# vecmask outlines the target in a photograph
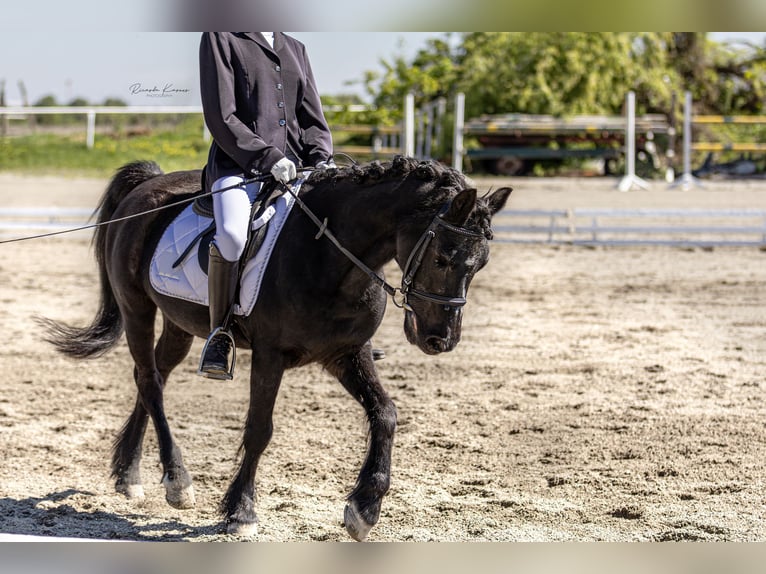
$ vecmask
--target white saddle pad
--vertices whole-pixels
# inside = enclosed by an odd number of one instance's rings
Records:
[[[201,269],[198,259],[198,245],[188,253],[182,262],[175,268],[172,267],[191,242],[211,224],[213,219],[196,214],[190,204],[178,215],[163,233],[151,261],[150,274],[150,283],[157,292],[203,305],[208,305],[207,274]],[[248,261],[242,273],[239,302],[234,307],[234,314],[246,316],[250,314],[257,300],[265,270],[274,247],[285,222],[295,201],[292,195],[285,193],[270,206],[261,217],[253,221],[252,228],[257,229],[270,222],[265,238],[256,255]],[[293,190],[298,193],[298,185]]]

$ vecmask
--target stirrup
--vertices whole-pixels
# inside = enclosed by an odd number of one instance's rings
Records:
[[[206,341],[202,350],[199,364],[197,374],[208,378],[220,380],[232,380],[236,361],[236,345],[232,333],[223,327],[217,327],[211,332]],[[219,373],[208,372],[203,370],[203,366],[208,347],[213,339],[219,335],[228,338],[230,342],[232,355],[231,363],[227,372]]]

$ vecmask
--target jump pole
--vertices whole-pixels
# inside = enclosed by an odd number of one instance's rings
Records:
[[[692,128],[692,95],[690,91],[686,91],[684,101],[683,145],[683,172],[682,177],[671,184],[671,188],[680,186],[682,190],[687,191],[693,186],[703,187],[701,183],[691,172],[691,150]]]
[[[452,167],[457,171],[462,172],[463,164],[463,155],[464,151],[463,146],[464,117],[465,111],[465,94],[461,92],[456,94],[455,103],[455,123],[454,128],[453,155]]]
[[[405,111],[403,152],[406,157],[414,157],[415,153],[415,117],[414,94],[408,93],[405,97]]]
[[[649,190],[649,183],[635,174],[635,157],[636,153],[635,146],[635,92],[629,91],[626,98],[626,127],[625,142],[626,172],[618,185],[618,190],[625,193],[635,187],[646,190]]]

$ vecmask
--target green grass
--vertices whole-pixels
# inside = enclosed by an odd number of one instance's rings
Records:
[[[203,140],[201,118],[193,116],[184,118],[176,124],[150,128],[140,135],[130,135],[129,128],[116,126],[110,134],[96,133],[94,149],[86,149],[85,126],[69,135],[58,135],[47,133],[25,136],[0,138],[0,171],[39,175],[44,174],[49,175],[109,177],[123,164],[139,159],[156,161],[165,172],[202,168],[206,162],[209,144]]]

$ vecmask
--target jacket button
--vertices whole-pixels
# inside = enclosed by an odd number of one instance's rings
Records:
[[[285,126],[286,124],[286,120],[282,119],[279,120],[279,125],[281,126]]]
[[[279,83],[276,85],[276,89],[278,90],[282,90],[283,87],[281,83]]]
[[[275,65],[275,71],[279,72],[280,70],[281,72],[281,66],[279,65]]]
[[[285,103],[282,101],[281,101],[277,103],[278,107],[279,108],[283,108],[285,107]]]

